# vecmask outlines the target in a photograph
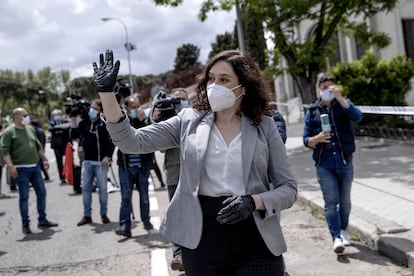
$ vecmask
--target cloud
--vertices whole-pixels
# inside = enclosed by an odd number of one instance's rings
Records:
[[[99,54],[107,49],[113,49],[115,57],[121,61],[120,74],[128,74],[128,59],[124,44],[126,40],[124,27],[120,21],[114,20],[103,22],[100,18],[105,17],[119,18],[126,26],[129,42],[137,45],[137,50],[131,51],[130,55],[132,74],[139,75],[162,73],[173,69],[177,48],[186,43],[190,43],[200,47],[200,62],[206,62],[208,54],[217,35],[233,31],[235,20],[235,11],[227,12],[222,11],[211,13],[205,22],[200,22],[197,16],[201,1],[185,0],[183,5],[175,8],[171,7],[155,6],[152,0],[109,0],[105,1],[93,0],[56,0],[52,1],[42,0],[0,0],[0,47],[3,57],[0,61],[0,70],[9,69],[15,71],[25,71],[29,69],[36,71],[50,65],[53,71],[70,70],[72,78],[83,76],[90,76],[92,72],[91,63],[97,60]]]

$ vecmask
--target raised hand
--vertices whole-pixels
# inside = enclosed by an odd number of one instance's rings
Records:
[[[95,91],[100,93],[105,92],[113,92],[117,80],[118,70],[119,72],[120,63],[118,59],[114,65],[113,60],[113,54],[112,50],[106,50],[105,56],[101,53],[99,57],[100,61],[99,64],[99,68],[95,61],[94,63],[93,61],[94,77]]]
[[[221,224],[233,224],[241,221],[245,219],[250,216],[252,212],[256,209],[255,203],[251,195],[245,195],[241,196],[235,196],[228,198],[224,201],[223,200],[223,205],[227,205],[219,211],[217,215],[217,221]]]

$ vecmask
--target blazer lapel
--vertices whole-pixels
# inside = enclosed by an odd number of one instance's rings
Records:
[[[204,166],[205,155],[207,148],[211,131],[214,121],[214,113],[210,112],[210,113],[203,117],[203,118],[200,122],[197,128],[196,135],[197,155],[197,159],[199,171],[200,173],[202,169],[203,164]]]
[[[258,135],[257,132],[257,128],[248,117],[242,116],[241,132],[242,136],[241,135],[242,141],[242,164],[243,176],[244,184],[247,191],[248,180],[249,174],[253,159],[256,146],[256,140]]]

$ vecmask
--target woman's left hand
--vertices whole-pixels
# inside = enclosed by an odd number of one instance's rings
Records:
[[[217,219],[220,224],[233,224],[241,221],[247,218],[256,208],[256,206],[253,197],[250,195],[245,195],[241,196],[234,196],[227,199],[223,201],[223,205],[227,205],[219,211],[217,215]]]

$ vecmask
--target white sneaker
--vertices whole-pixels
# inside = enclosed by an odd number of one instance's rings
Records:
[[[334,252],[338,254],[343,253],[343,252],[345,248],[342,242],[342,239],[340,238],[335,238],[333,248]]]
[[[342,242],[344,246],[348,246],[352,245],[352,241],[351,243],[348,232],[345,230],[341,230],[340,235],[340,236],[342,240]]]

